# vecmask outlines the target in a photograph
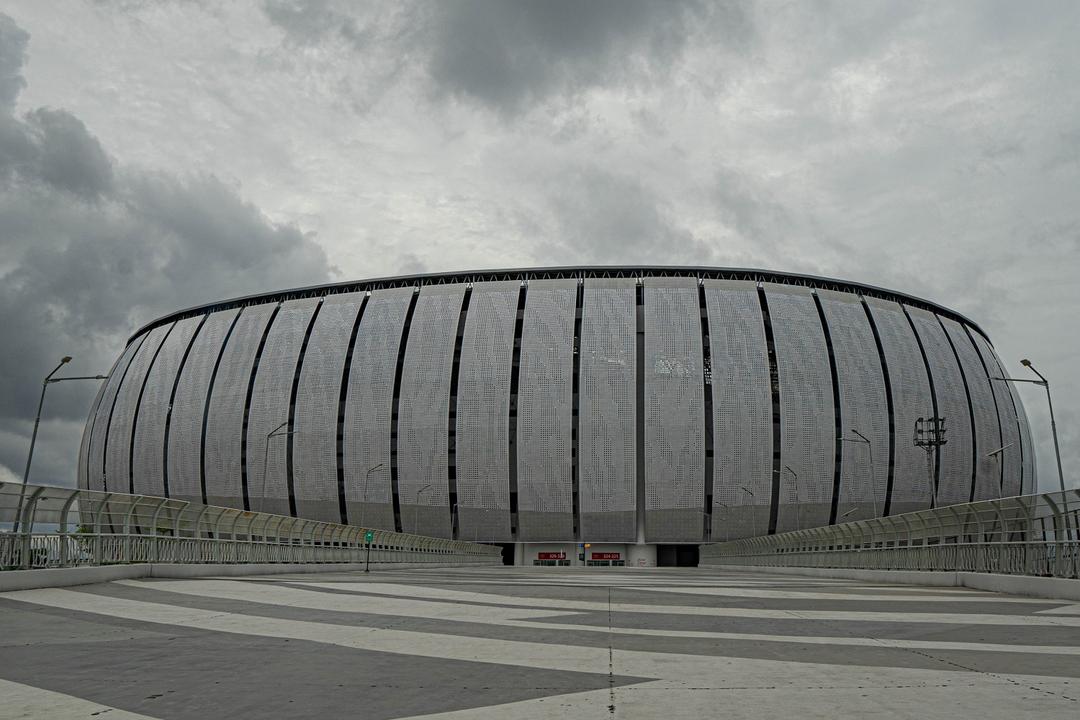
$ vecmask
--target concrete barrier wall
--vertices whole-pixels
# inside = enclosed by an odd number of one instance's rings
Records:
[[[760,568],[740,565],[709,565],[704,567],[733,572],[747,572],[774,575],[794,575],[910,585],[945,587],[961,587],[1023,596],[1080,601],[1080,580],[1063,578],[948,571],[908,571],[825,568],[778,567]]]

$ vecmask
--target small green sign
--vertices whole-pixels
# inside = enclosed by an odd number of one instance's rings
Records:
[[[369,530],[365,532],[365,541],[369,543],[373,541],[374,536],[374,532],[370,530]]]

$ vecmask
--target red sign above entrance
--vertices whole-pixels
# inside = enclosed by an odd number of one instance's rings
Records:
[[[621,559],[621,553],[617,552],[591,552],[591,559],[596,560],[617,560]]]
[[[566,552],[538,552],[538,560],[562,560],[566,559]]]

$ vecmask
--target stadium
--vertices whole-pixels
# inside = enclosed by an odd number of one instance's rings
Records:
[[[356,525],[502,545],[506,561],[530,565],[694,565],[698,545],[1035,491],[1035,466],[1027,418],[1011,384],[992,380],[1005,374],[989,339],[975,323],[931,301],[859,283],[763,270],[685,267],[569,267],[403,276],[296,289],[211,303],[156,319],[133,335],[97,395],[83,434],[79,463],[80,488],[161,496]],[[915,444],[916,424],[941,419],[944,444]]]

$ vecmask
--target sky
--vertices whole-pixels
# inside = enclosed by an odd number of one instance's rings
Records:
[[[1080,483],[1080,75],[1080,2],[723,2],[564,0],[399,2],[134,0],[0,0],[0,480],[21,478],[42,380],[65,354],[75,358],[60,374],[105,374],[133,330],[157,316],[198,303],[286,287],[407,273],[574,264],[716,265],[810,273],[869,283],[927,298],[963,313],[985,329],[1011,374],[1034,378],[1018,361],[1027,356],[1052,383],[1067,487]],[[95,390],[91,382],[50,385],[31,480],[73,486],[80,433]],[[1040,490],[1058,486],[1045,395],[1039,386],[1021,385],[1038,452]]]

